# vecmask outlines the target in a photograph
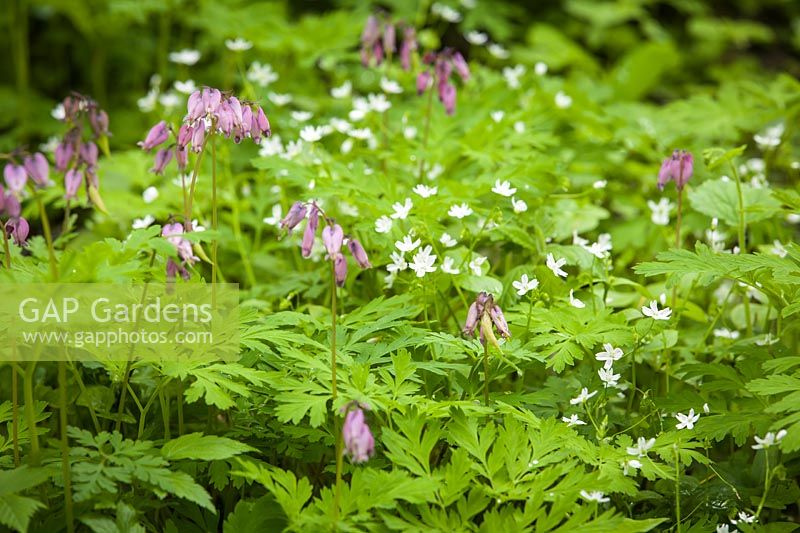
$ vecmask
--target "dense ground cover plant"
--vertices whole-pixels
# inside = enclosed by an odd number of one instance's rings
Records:
[[[314,13],[295,3],[247,2],[41,2],[14,1],[6,16],[13,85],[0,88],[4,176],[0,214],[5,230],[1,282],[238,282],[241,291],[240,354],[236,361],[3,363],[0,375],[0,526],[17,531],[569,531],[794,531],[798,518],[800,248],[795,243],[800,214],[798,137],[800,12],[792,3],[735,3],[723,9],[692,2],[571,2],[533,9],[494,1],[350,3]],[[41,52],[50,42],[76,42],[88,60],[72,58],[66,71]],[[142,35],[141,46],[129,45],[132,32]]]

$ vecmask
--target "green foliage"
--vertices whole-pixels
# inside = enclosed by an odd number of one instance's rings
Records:
[[[222,361],[209,356],[165,361],[66,361],[66,392],[53,361],[0,363],[0,528],[22,532],[61,532],[70,514],[76,531],[112,532],[409,531],[506,532],[792,531],[800,498],[800,246],[799,132],[800,8],[792,2],[641,0],[530,2],[476,0],[340,2],[134,0],[13,0],[0,16],[6,53],[0,60],[0,155],[6,162],[22,160],[17,148],[47,153],[54,185],[18,194],[31,232],[26,246],[0,247],[0,284],[52,282],[50,249],[36,200],[40,196],[48,219],[58,280],[67,283],[166,282],[169,260],[186,264],[189,284],[211,283],[212,256],[217,280],[240,284],[239,352]],[[258,146],[214,135],[202,156],[191,151],[185,176],[171,162],[162,176],[150,171],[155,153],[135,146],[162,119],[176,132],[185,117],[188,79],[198,87],[217,87],[267,111],[273,135]],[[104,149],[96,170],[107,215],[83,191],[68,201],[47,140],[75,126],[51,118],[52,109],[73,89],[92,95],[109,114],[111,137],[94,139]],[[289,234],[278,223],[294,202],[314,199],[324,210],[321,226],[334,221],[366,248],[372,268],[360,269],[345,248],[348,273],[342,287],[332,287],[330,257],[318,238],[307,259],[299,253],[305,222]],[[359,46],[366,19],[376,12],[396,25],[398,48],[411,25],[420,43],[406,71],[397,50],[383,64],[363,66]],[[469,63],[470,79],[451,79],[457,92],[455,113],[445,113],[434,82],[428,94],[415,91],[425,53],[451,47]],[[361,408],[374,439],[374,452],[364,464],[337,453],[346,410]],[[508,339],[486,319],[473,336],[463,332],[469,309],[480,291],[490,291],[511,332]],[[191,216],[196,229],[184,235],[198,260],[185,260],[161,229],[182,220],[188,197],[183,185],[197,169]],[[658,190],[659,166],[677,148],[694,154],[693,174],[679,195],[673,182]],[[169,57],[184,47],[201,53],[192,66]],[[251,44],[240,51],[225,42],[238,37]]]

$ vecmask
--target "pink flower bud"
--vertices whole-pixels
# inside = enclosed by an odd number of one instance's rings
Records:
[[[159,149],[156,154],[155,159],[154,167],[149,170],[158,175],[162,175],[165,168],[172,158],[173,154],[173,150],[170,148]]]
[[[54,154],[56,169],[60,172],[64,172],[68,167],[74,154],[74,148],[71,143],[61,142],[56,148]]]
[[[69,199],[74,198],[83,180],[83,176],[82,172],[74,168],[67,170],[65,177],[65,199]]]
[[[293,204],[285,217],[280,221],[280,227],[287,230],[289,232],[297,226],[305,217],[307,210],[303,202],[298,201]]]
[[[327,225],[322,231],[322,240],[331,258],[340,253],[342,247],[344,234],[341,226],[337,224]]]
[[[242,114],[242,107],[240,102],[237,98],[232,96],[233,97],[228,98],[228,103],[230,107],[233,117],[233,125],[237,126],[241,125],[243,119]]]
[[[167,141],[169,137],[169,129],[167,123],[162,120],[150,129],[144,141],[137,144],[142,148],[147,151]]]
[[[396,30],[394,24],[386,24],[384,28],[383,37],[383,48],[385,52],[389,55],[393,54],[396,49]]]
[[[337,286],[342,287],[346,281],[347,273],[347,263],[346,259],[343,254],[337,253],[334,258],[334,272],[335,282]]]
[[[89,119],[92,129],[96,136],[109,136],[109,119],[108,115],[104,110],[100,109],[99,110],[95,104],[90,110],[89,115]]]
[[[369,427],[365,421],[364,413],[361,408],[356,407],[347,413],[343,427],[342,434],[344,446],[344,453],[350,457],[351,462],[356,463],[362,463],[367,461],[374,453],[374,439]]]
[[[401,61],[401,65],[404,70],[410,70],[411,66],[411,56],[414,51],[416,51],[418,46],[416,38],[416,33],[414,28],[408,25],[404,30],[404,37],[400,52]]]
[[[234,117],[230,106],[227,101],[223,101],[218,108],[218,126],[220,130],[226,136],[230,136],[234,125]]]
[[[175,146],[175,155],[179,171],[182,172],[185,170],[188,164],[188,151],[186,147]]]
[[[263,109],[259,106],[256,114],[256,118],[258,123],[258,127],[262,134],[268,138],[271,134],[271,130],[269,121]]]
[[[252,124],[252,120],[253,116],[251,106],[244,106],[242,110],[242,121],[240,126],[241,130],[245,135],[249,134]]]
[[[432,76],[431,72],[428,70],[423,70],[417,77],[416,84],[418,96],[422,94],[429,88],[431,82]]]
[[[207,88],[202,91],[202,99],[204,114],[212,115],[216,113],[221,101],[221,92],[217,89],[211,88]]]
[[[676,149],[670,157],[664,160],[659,171],[658,178],[658,187],[661,191],[669,181],[674,180],[678,189],[682,190],[693,174],[693,157],[691,153],[685,150],[678,150]]]
[[[3,211],[10,217],[18,217],[21,212],[21,205],[18,199],[11,193],[5,193],[3,201]]]
[[[24,166],[27,173],[37,186],[44,187],[50,184],[49,177],[49,164],[45,156],[38,152],[25,158]]]
[[[200,90],[196,90],[189,96],[187,104],[187,118],[191,123],[204,115],[204,104],[202,94]]]
[[[180,127],[177,138],[177,142],[178,146],[184,148],[188,145],[192,138],[194,132],[194,128],[190,125],[184,124]]]
[[[489,311],[492,321],[500,334],[504,337],[509,338],[510,336],[510,332],[506,321],[503,313],[499,306],[494,304]]]
[[[304,233],[302,244],[302,256],[308,258],[311,254],[318,224],[319,218],[319,210],[315,203],[313,204],[310,211]]]
[[[452,58],[453,66],[460,77],[463,81],[467,81],[470,77],[470,73],[468,65],[466,61],[460,52],[455,52]]]
[[[192,145],[191,149],[196,153],[198,153],[202,151],[205,138],[205,129],[203,123],[197,125],[194,129],[192,137]]]
[[[23,165],[18,165],[11,163],[7,163],[4,168],[4,177],[6,185],[11,192],[18,195],[24,188],[27,182],[28,176]]]
[[[454,85],[448,82],[439,85],[439,97],[445,108],[447,114],[451,115],[455,112],[456,98],[456,89]]]
[[[91,142],[83,143],[80,147],[80,152],[79,150],[80,159],[89,167],[93,167],[97,165],[99,155],[99,151],[97,145],[90,141]]]
[[[360,242],[356,239],[350,238],[347,244],[349,250],[351,254],[356,261],[359,266],[363,269],[370,268],[372,266],[364,249]]]
[[[474,335],[474,331],[477,326],[479,318],[478,307],[476,302],[473,302],[470,306],[468,310],[467,316],[463,330],[464,334],[471,336]]]
[[[25,246],[29,232],[29,225],[25,218],[19,217],[11,218],[6,222],[5,227],[6,234],[13,239],[15,244],[20,247]]]

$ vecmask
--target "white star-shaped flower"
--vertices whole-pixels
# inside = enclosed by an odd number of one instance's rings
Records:
[[[633,447],[627,447],[627,453],[630,455],[634,455],[639,457],[643,457],[647,456],[648,452],[654,445],[656,440],[655,438],[647,439],[643,437],[639,437],[637,440],[637,444]]]
[[[409,214],[411,209],[413,205],[411,198],[406,198],[403,204],[397,202],[392,205],[394,212],[390,216],[394,219],[406,219]]]
[[[504,111],[500,110],[495,110],[497,111],[492,111],[490,114],[491,119],[496,123],[498,123],[503,120],[503,119],[505,115]]]
[[[340,99],[349,98],[351,94],[352,90],[352,82],[347,79],[341,86],[332,88],[330,92],[333,98]]]
[[[460,269],[454,267],[454,259],[451,257],[445,257],[445,258],[441,266],[441,270],[447,274],[456,275],[460,273]]]
[[[657,204],[651,200],[648,200],[647,204],[651,211],[651,220],[655,225],[665,226],[669,224],[670,220],[670,212],[673,206],[673,204],[666,198],[661,198]]]
[[[145,189],[142,194],[142,198],[145,204],[149,204],[156,200],[159,196],[159,192],[157,188],[153,186],[150,186]]]
[[[232,51],[239,52],[248,50],[252,48],[253,43],[244,39],[240,37],[235,38],[237,39],[231,40],[229,39],[225,40],[225,44],[228,49]]]
[[[368,94],[368,104],[371,110],[381,113],[385,112],[391,107],[391,103],[384,94]]]
[[[611,500],[607,497],[605,497],[603,492],[598,491],[594,491],[588,492],[585,490],[581,490],[580,493],[581,497],[588,501],[592,501],[596,502],[601,503],[609,502]]]
[[[572,106],[572,98],[568,95],[562,91],[559,91],[555,96],[555,104],[558,108],[562,109],[566,109]]]
[[[604,388],[615,387],[618,385],[618,381],[621,377],[620,374],[614,374],[613,368],[602,368],[598,370],[598,374],[600,378],[604,385]]]
[[[430,187],[424,184],[418,184],[411,190],[422,198],[428,198],[437,194],[438,192],[438,187]]]
[[[538,287],[539,283],[538,279],[534,278],[530,279],[527,274],[522,274],[520,279],[512,282],[512,286],[516,289],[519,296],[523,296],[529,292],[536,289]]]
[[[386,93],[391,94],[399,94],[403,92],[402,88],[398,82],[384,77],[380,81],[380,86],[382,90]]]
[[[477,31],[471,31],[465,34],[465,39],[470,43],[474,45],[478,45],[479,46],[485,44],[488,40],[488,35],[485,33]]]
[[[482,273],[482,265],[486,262],[487,258],[482,256],[478,256],[469,263],[469,267],[475,276],[480,276]]]
[[[285,94],[270,92],[268,95],[268,99],[277,106],[281,107],[289,104],[292,100],[292,96],[289,94]]]
[[[463,203],[459,205],[457,204],[451,206],[448,212],[449,217],[450,216],[458,219],[462,219],[472,214],[474,212],[467,203]]]
[[[496,180],[496,181],[491,191],[499,195],[507,197],[512,197],[516,193],[517,189],[512,187],[510,181],[504,181]]]
[[[667,307],[661,310],[658,309],[658,302],[655,300],[651,300],[649,307],[642,307],[641,311],[644,315],[649,317],[655,320],[669,320],[671,313],[671,309]]]
[[[604,368],[611,369],[614,363],[623,357],[624,353],[621,348],[616,348],[609,343],[604,343],[603,347],[603,351],[597,353],[595,356],[598,361],[604,362]]]
[[[562,421],[566,423],[567,423],[568,427],[570,427],[578,425],[584,425],[587,423],[581,420],[580,420],[577,414],[574,414],[569,417],[562,417]]]
[[[199,51],[191,49],[184,49],[176,52],[172,52],[168,55],[170,61],[177,64],[181,64],[191,66],[195,64],[199,61],[201,54]]]
[[[588,388],[585,387],[581,389],[579,394],[576,398],[570,399],[570,405],[576,405],[584,403],[598,393],[595,391],[589,393]]]
[[[581,300],[574,297],[574,291],[575,290],[571,289],[569,295],[569,299],[570,303],[573,307],[581,309],[581,308],[585,308],[585,303],[581,301]]]
[[[282,208],[280,204],[274,204],[271,211],[273,216],[269,217],[265,217],[262,222],[272,226],[279,226],[282,218]]]
[[[447,248],[455,247],[458,243],[457,240],[452,237],[447,233],[443,233],[438,241]]]
[[[392,219],[384,215],[377,219],[375,223],[375,231],[378,233],[387,233],[391,230],[392,226]]]
[[[522,199],[518,200],[514,198],[511,199],[513,209],[515,213],[521,213],[527,211],[528,207],[526,203]]]
[[[305,126],[300,132],[300,137],[306,142],[312,143],[318,141],[323,137],[324,133],[324,129],[321,127],[309,126]]]
[[[404,253],[412,251],[421,245],[421,239],[413,240],[412,235],[405,235],[402,241],[395,241],[395,247],[399,250]]]
[[[695,414],[693,407],[687,415],[680,413],[676,413],[675,418],[680,422],[676,425],[676,429],[693,429],[695,423],[699,420],[700,416],[699,413]]]
[[[313,117],[313,113],[306,111],[292,111],[291,114],[292,119],[298,122],[306,122]]]
[[[552,253],[548,253],[546,257],[546,266],[557,276],[566,278],[569,274],[560,268],[567,263],[565,258],[555,259]]]
[[[754,515],[750,515],[743,511],[738,512],[738,520],[734,519],[731,520],[732,523],[735,524],[739,522],[750,523],[754,523],[757,517]]]
[[[143,217],[134,219],[132,223],[132,229],[143,229],[148,227],[155,222],[155,218],[149,214],[147,214]]]
[[[770,447],[780,442],[784,438],[787,433],[787,430],[781,430],[776,433],[769,432],[765,435],[763,439],[756,436],[754,438],[757,444],[751,445],[752,449],[765,449]]]
[[[390,256],[392,263],[386,266],[388,272],[392,274],[402,271],[407,269],[408,265],[403,255],[396,252],[392,252]]]
[[[435,272],[437,268],[434,264],[436,259],[436,256],[432,254],[432,246],[427,245],[416,253],[408,267],[415,272],[417,277],[424,277],[426,273],[430,273]]]

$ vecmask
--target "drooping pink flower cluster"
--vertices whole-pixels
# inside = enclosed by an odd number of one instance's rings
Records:
[[[65,198],[70,199],[75,197],[81,184],[85,182],[88,196],[101,210],[105,210],[99,195],[99,180],[97,174],[99,154],[98,142],[102,144],[107,151],[107,139],[110,135],[109,130],[109,119],[107,113],[99,107],[95,101],[84,95],[73,93],[61,102],[64,112],[63,119],[70,127],[56,148],[54,154],[56,171],[64,172]],[[91,132],[91,137],[84,141],[84,128],[87,121]]]
[[[491,325],[492,323],[501,336],[507,338],[511,337],[507,322],[501,309],[494,301],[493,296],[487,292],[481,291],[477,296],[474,302],[470,305],[463,331],[466,335],[473,336],[477,328],[479,330],[481,343],[485,343],[485,334],[491,334]],[[487,326],[490,331],[484,331]]]
[[[7,235],[12,238],[18,246],[25,245],[29,231],[29,224],[24,218],[20,216],[22,196],[29,177],[37,187],[44,187],[50,184],[49,177],[49,164],[44,155],[40,153],[24,156],[23,164],[19,164],[19,160],[23,157],[19,150],[10,155],[10,162],[4,166],[4,180],[6,188],[0,187],[0,215],[8,218],[4,226]]]
[[[287,214],[280,222],[280,227],[290,233],[297,226],[306,218],[308,218],[303,236],[301,248],[303,257],[308,258],[311,254],[319,223],[320,214],[324,219],[326,224],[321,233],[323,243],[334,266],[334,275],[336,283],[340,287],[344,285],[347,274],[347,262],[342,250],[346,238],[346,246],[357,263],[363,270],[371,267],[366,251],[358,240],[349,236],[345,236],[342,227],[332,219],[326,216],[315,202],[310,202],[310,208],[304,203],[299,201],[294,203]]]
[[[183,279],[189,279],[190,275],[186,267],[188,265],[192,265],[200,259],[194,254],[191,242],[182,236],[184,232],[183,225],[176,222],[165,224],[162,230],[162,236],[176,248],[177,254],[181,261],[180,263],[176,262],[172,257],[168,258],[167,263],[166,272],[167,280],[171,282],[175,280],[177,274],[180,274]]]
[[[678,190],[682,190],[685,185],[691,177],[693,173],[693,157],[691,153],[685,150],[680,150],[676,149],[671,156],[664,160],[661,166],[658,176],[658,187],[661,191],[669,181],[675,181]]]
[[[455,112],[456,100],[456,86],[450,81],[454,70],[464,83],[470,79],[470,73],[468,65],[461,53],[450,48],[447,48],[439,52],[428,52],[423,58],[423,63],[428,67],[417,76],[417,93],[420,95],[431,89],[435,83],[439,99],[444,106],[447,114],[451,115]]]
[[[366,422],[364,412],[358,404],[354,402],[345,408],[347,412],[342,432],[344,447],[343,453],[348,456],[353,463],[365,463],[374,453],[374,438],[369,427]]]
[[[174,155],[180,172],[184,171],[188,163],[188,150],[198,153],[203,150],[207,135],[220,134],[239,143],[245,138],[250,138],[258,145],[262,137],[267,137],[271,135],[270,123],[263,109],[255,103],[243,102],[231,94],[222,92],[218,89],[206,87],[193,93],[189,96],[186,115],[176,135],[176,142],[168,147],[159,149],[156,153],[154,167],[150,170],[157,174],[161,174]],[[174,132],[167,122],[162,120],[151,128],[144,140],[138,143],[142,149],[149,151],[166,143]]]
[[[363,66],[367,67],[374,61],[375,65],[380,65],[386,57],[390,62],[396,50],[397,26],[384,17],[370,15],[361,36],[361,58]],[[415,27],[402,23],[398,25],[403,31],[403,39],[400,49],[400,56],[402,68],[406,70],[410,70],[412,54],[418,47]]]

